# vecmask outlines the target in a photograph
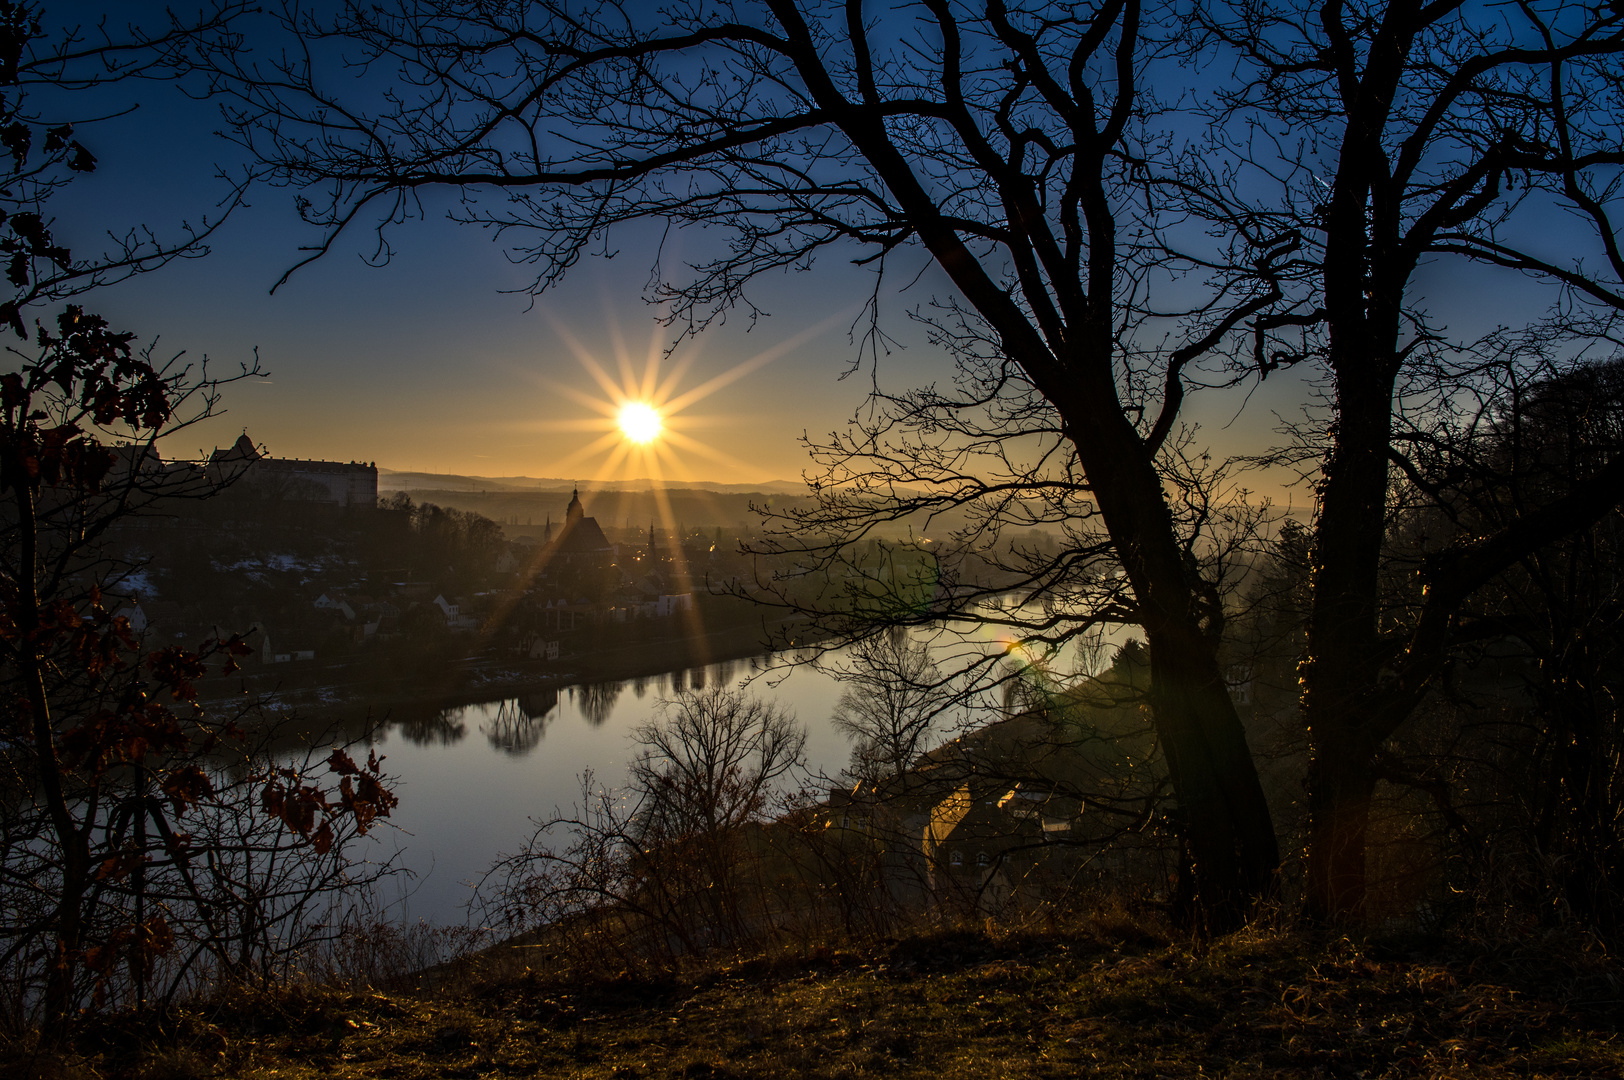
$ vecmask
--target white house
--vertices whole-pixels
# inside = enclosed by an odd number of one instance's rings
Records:
[[[128,606],[118,609],[114,614],[115,618],[122,617],[128,620],[131,630],[138,634],[144,633],[148,625],[148,618],[142,609],[139,600],[135,600]]]
[[[659,596],[656,606],[655,614],[659,616],[667,616],[694,609],[692,592],[682,594],[668,594]]]
[[[337,592],[325,592],[314,601],[314,608],[321,610],[331,610],[341,613],[346,620],[354,620],[357,613],[353,604],[344,594]]]

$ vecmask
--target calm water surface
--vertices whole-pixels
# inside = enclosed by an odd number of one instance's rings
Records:
[[[660,702],[685,687],[749,684],[748,691],[793,711],[808,732],[807,759],[812,770],[837,771],[849,758],[848,741],[828,722],[842,687],[832,676],[805,666],[792,666],[774,658],[728,662],[618,683],[543,689],[517,698],[450,709],[434,717],[391,723],[374,739],[387,771],[396,777],[400,804],[391,817],[396,829],[378,833],[382,852],[399,849],[398,861],[416,874],[414,880],[389,887],[383,898],[400,900],[405,918],[443,924],[463,922],[472,882],[502,853],[516,851],[534,831],[529,819],[550,817],[555,808],[567,811],[580,800],[582,772],[592,770],[594,787],[619,787],[636,748],[631,732],[655,716]]]
[[[396,777],[400,804],[391,818],[396,830],[379,830],[380,851],[391,851],[416,877],[383,897],[399,901],[405,918],[443,924],[463,922],[472,884],[502,854],[518,851],[534,831],[531,819],[545,819],[581,803],[583,772],[591,770],[595,789],[620,787],[635,749],[633,730],[655,717],[661,701],[686,688],[748,684],[747,691],[792,711],[808,732],[806,755],[810,774],[833,775],[849,761],[850,743],[829,721],[843,685],[830,674],[782,655],[728,662],[619,683],[540,688],[530,694],[390,723],[375,739],[387,772]],[[994,627],[982,627],[963,635],[921,630],[946,671],[969,654],[1004,653],[1007,636]],[[824,654],[824,664],[840,667],[846,660],[844,649]],[[1098,646],[1115,645],[1130,635],[1120,629]],[[1014,612],[1020,604],[995,605]]]

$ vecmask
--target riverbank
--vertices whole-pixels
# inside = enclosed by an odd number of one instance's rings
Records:
[[[1100,918],[1040,932],[936,931],[876,943],[827,946],[749,958],[729,957],[670,976],[560,977],[529,969],[494,978],[473,972],[434,992],[301,987],[265,994],[233,993],[166,1014],[85,1023],[69,1048],[31,1057],[23,1041],[0,1052],[0,1070],[71,1080],[150,1080],[223,1076],[288,1080],[515,1076],[653,1078],[805,1077],[826,1080],[981,1078],[1298,1078],[1355,1077],[1591,1078],[1624,1076],[1618,988],[1624,969],[1593,941],[1568,930],[1489,941],[1420,936],[1322,937],[1290,933],[1245,933],[1196,950],[1133,920]]]
[[[624,682],[717,663],[755,659],[769,655],[775,645],[812,643],[816,638],[803,629],[800,617],[739,622],[702,632],[650,638],[616,646],[612,628],[581,652],[553,661],[481,656],[443,656],[385,669],[360,663],[317,666],[282,665],[270,670],[248,668],[229,677],[213,677],[200,684],[200,701],[206,706],[232,705],[247,700],[262,700],[279,711],[318,711],[325,716],[380,715],[401,709],[422,712],[495,701],[531,692],[584,684]]]

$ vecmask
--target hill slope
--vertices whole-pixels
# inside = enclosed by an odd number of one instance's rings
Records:
[[[572,981],[531,973],[483,983],[458,975],[459,992],[405,995],[315,990],[236,1002],[188,1017],[165,1039],[107,1030],[82,1044],[79,1064],[101,1076],[395,1078],[512,1076],[631,1077],[1133,1077],[1624,1076],[1620,967],[1571,939],[1527,939],[1510,948],[1446,948],[1416,940],[1355,943],[1269,935],[1230,939],[1201,954],[1156,941],[1120,942],[1094,933],[992,936],[954,932],[845,952],[822,950],[799,958],[741,963],[680,979]]]

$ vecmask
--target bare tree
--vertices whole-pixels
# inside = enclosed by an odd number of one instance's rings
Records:
[[[984,360],[1015,401],[1038,405],[1032,418],[1099,530],[1090,550],[1107,548],[1124,575],[1118,595],[1146,632],[1154,665],[1155,722],[1167,752],[1201,905],[1213,926],[1234,926],[1272,883],[1279,855],[1266,803],[1215,655],[1223,612],[1176,522],[1183,510],[1163,468],[1197,362],[1281,294],[1268,276],[1283,272],[1300,239],[1236,227],[1238,278],[1175,259],[1124,221],[1156,226],[1144,165],[1160,144],[1145,80],[1157,57],[1140,0],[1114,0],[1087,11],[1034,3],[968,8],[941,0],[889,16],[866,15],[861,3],[742,2],[659,7],[554,3],[348,5],[330,22],[286,6],[281,25],[309,45],[272,60],[237,51],[215,58],[231,124],[273,179],[324,193],[300,196],[307,219],[324,229],[309,258],[318,258],[349,228],[379,223],[378,258],[388,257],[387,224],[418,212],[421,193],[444,187],[466,196],[457,217],[497,230],[537,272],[533,290],[541,292],[619,227],[650,222],[704,227],[727,242],[677,275],[657,273],[653,292],[680,333],[696,332],[736,305],[756,314],[746,289],[761,273],[804,266],[823,253],[846,255],[878,275],[862,343],[877,356],[886,342],[878,318],[884,271],[921,253],[958,293],[938,324]],[[382,97],[340,95],[318,62],[339,49],[390,88]],[[1153,285],[1194,272],[1209,281],[1193,301],[1171,310],[1149,300]],[[948,489],[944,501],[1000,502],[999,484]]]
[[[198,682],[213,662],[229,674],[250,650],[236,637],[205,642],[195,651],[172,645],[149,652],[111,603],[135,568],[110,545],[113,531],[130,517],[210,494],[212,485],[196,463],[162,461],[160,441],[212,415],[225,381],[177,360],[164,364],[131,349],[131,337],[70,305],[36,343],[37,352],[0,373],[0,765],[19,804],[7,808],[0,860],[0,967],[19,982],[13,1022],[62,1019],[122,985],[140,1005],[157,962],[180,949],[182,974],[206,951],[228,969],[256,971],[313,901],[329,897],[344,862],[326,856],[394,806],[375,758],[363,766],[336,750],[326,763],[337,785],[251,750],[244,709],[207,710],[199,702]],[[289,866],[303,847],[316,853],[309,864]]]
[[[906,772],[927,744],[954,696],[931,658],[929,646],[911,639],[905,629],[898,629],[860,642],[852,649],[849,664],[835,674],[845,684],[833,715],[833,722],[854,741],[851,772],[861,780],[880,781]]]
[[[1624,79],[1624,15],[1611,7],[1564,3],[1489,9],[1395,0],[1319,6],[1295,3],[1195,4],[1190,11],[1222,69],[1241,76],[1217,87],[1207,116],[1220,138],[1193,162],[1186,189],[1218,222],[1249,214],[1302,237],[1309,273],[1288,286],[1288,302],[1257,320],[1252,360],[1259,375],[1297,364],[1319,365],[1329,389],[1331,415],[1307,431],[1293,456],[1314,478],[1317,507],[1302,708],[1310,738],[1307,906],[1320,918],[1346,920],[1362,917],[1368,817],[1383,748],[1435,688],[1457,641],[1471,636],[1469,601],[1491,579],[1558,537],[1584,530],[1624,497],[1624,460],[1597,469],[1584,488],[1526,502],[1514,515],[1429,554],[1404,591],[1385,588],[1384,552],[1399,477],[1417,494],[1437,491],[1457,464],[1410,453],[1460,396],[1509,367],[1528,374],[1613,341],[1624,288],[1615,216],[1621,156],[1617,96]],[[1508,270],[1520,292],[1543,288],[1552,317],[1524,328],[1498,328],[1474,340],[1453,337],[1426,299],[1423,272],[1487,283]],[[1590,228],[1588,249],[1545,243],[1558,217]]]
[[[236,638],[147,652],[115,603],[136,567],[113,552],[110,540],[122,523],[175,497],[209,495],[212,482],[189,463],[163,461],[160,440],[214,414],[224,384],[259,374],[251,365],[224,379],[178,357],[164,361],[76,305],[35,326],[36,343],[0,368],[0,758],[9,790],[0,849],[0,967],[8,981],[5,1021],[57,1020],[110,998],[143,1003],[160,964],[179,981],[207,951],[227,969],[261,961],[269,941],[287,942],[296,911],[330,890],[338,846],[393,804],[374,762],[359,767],[341,753],[330,760],[340,792],[286,764],[279,773],[237,727],[245,711],[207,712],[197,705],[197,683],[212,660],[230,670],[247,650]],[[101,21],[62,27],[40,5],[0,1],[0,247],[11,294],[0,302],[0,323],[27,339],[30,309],[207,251],[203,242],[236,203],[240,189],[228,192],[221,215],[163,238],[142,226],[116,235],[95,255],[71,252],[54,233],[53,196],[99,165],[88,125],[130,111],[99,90],[131,80],[176,80],[189,74],[200,42],[225,32],[250,5],[233,0],[202,4],[192,19],[165,13],[157,29]],[[293,849],[317,851],[296,886],[284,861]],[[223,927],[252,910],[239,950],[231,954]],[[236,774],[223,773],[235,750]]]
[[[780,804],[782,779],[802,764],[806,734],[789,713],[734,689],[686,690],[662,705],[659,715],[633,733],[640,748],[623,791],[593,791],[590,775],[585,778],[582,803],[570,817],[559,814],[541,823],[523,851],[503,859],[487,873],[476,900],[476,908],[518,930],[564,930],[576,955],[601,945],[616,952],[629,948],[667,958],[773,931],[774,913],[764,894],[771,888],[762,838]]]
[[[777,706],[726,688],[681,692],[671,701],[663,704],[658,718],[637,728],[635,736],[642,749],[631,768],[632,781],[645,799],[642,814],[651,836],[672,839],[701,835],[722,835],[764,815],[779,780],[802,762],[806,735],[793,716]]]
[[[94,255],[76,254],[56,238],[50,200],[76,178],[101,167],[87,126],[133,110],[102,92],[108,86],[128,81],[178,81],[193,73],[200,46],[229,34],[234,21],[252,7],[246,0],[209,0],[190,18],[164,11],[156,28],[117,24],[110,13],[93,22],[59,26],[57,13],[38,4],[6,0],[0,3],[0,147],[0,255],[5,256],[10,296],[0,302],[0,323],[26,338],[25,312],[34,305],[58,300],[160,267],[177,258],[193,258],[207,254],[206,240],[240,201],[241,185],[226,192],[219,215],[184,226],[167,238],[140,224],[108,237],[108,246]]]
[[[1619,508],[1593,524],[1529,551],[1477,593],[1463,610],[1450,667],[1416,722],[1397,733],[1374,763],[1380,779],[1431,804],[1444,852],[1454,855],[1462,871],[1454,904],[1544,911],[1546,918],[1572,918],[1608,934],[1624,919],[1624,734],[1617,705],[1624,668],[1620,651]],[[1426,560],[1468,538],[1494,532],[1534,509],[1588,484],[1624,450],[1624,363],[1616,360],[1567,370],[1541,370],[1529,364],[1502,368],[1489,396],[1463,395],[1456,422],[1411,435],[1406,452],[1417,479],[1397,484],[1395,540],[1384,591],[1399,596]]]

